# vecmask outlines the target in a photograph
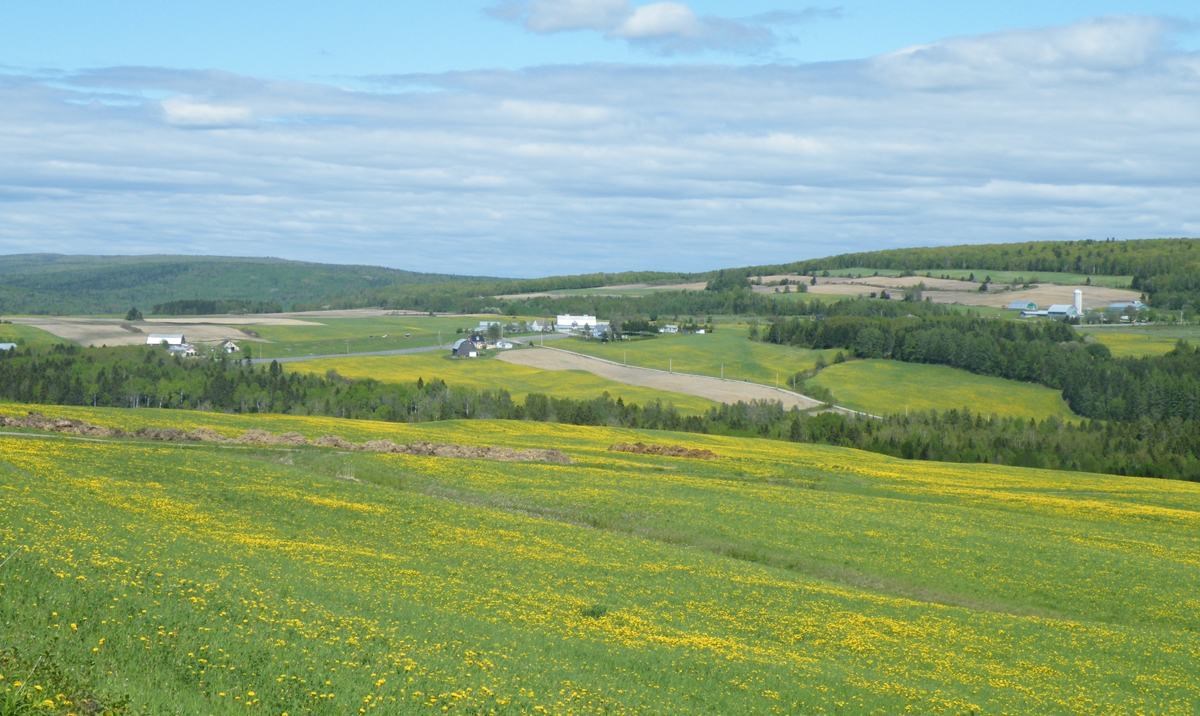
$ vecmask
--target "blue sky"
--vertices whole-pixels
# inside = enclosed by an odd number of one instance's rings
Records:
[[[0,252],[255,254],[427,270],[513,275],[651,268],[683,270],[803,258],[853,250],[967,242],[1200,234],[1200,54],[1193,2],[827,3],[600,0],[497,0],[489,2],[45,2],[7,6],[0,38]]]

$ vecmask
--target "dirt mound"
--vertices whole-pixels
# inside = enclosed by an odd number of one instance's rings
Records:
[[[92,437],[114,437],[124,435],[123,431],[95,425],[77,420],[62,418],[50,418],[39,413],[32,412],[23,417],[16,417],[0,416],[0,427],[12,427],[37,430]]]
[[[689,448],[685,446],[673,445],[660,445],[639,442],[635,443],[618,443],[610,446],[609,450],[619,452],[699,459],[718,459],[718,454],[706,449]]]
[[[257,429],[251,429],[235,440],[241,444],[275,446],[303,446],[308,445],[307,439],[299,433],[291,432],[280,434],[276,434]]]

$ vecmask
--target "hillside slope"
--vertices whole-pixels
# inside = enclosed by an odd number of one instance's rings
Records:
[[[307,263],[268,258],[176,256],[70,256],[51,254],[0,255],[0,313],[122,313],[135,305],[148,314],[153,305],[191,299],[271,302],[283,309],[313,308],[345,299],[365,290],[463,280],[452,276],[416,273],[378,267]]]
[[[998,467],[908,462],[844,449],[699,435],[482,421],[408,426],[311,418],[46,408],[45,413],[130,429],[155,428],[138,440],[77,441],[61,436],[0,435],[0,638],[0,698],[48,701],[51,712],[127,702],[133,712],[348,712],[359,708],[387,713],[423,708],[473,711],[786,713],[845,712],[1191,712],[1200,695],[1194,664],[1199,651],[1200,485]],[[165,429],[200,430],[210,441],[252,428],[322,437],[560,449],[572,463],[500,462],[304,447],[291,437],[280,447],[162,442]],[[710,451],[687,458],[613,451],[612,445],[638,441]],[[5,405],[0,414],[23,415],[30,406]]]

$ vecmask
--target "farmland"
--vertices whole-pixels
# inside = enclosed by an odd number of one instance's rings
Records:
[[[1193,326],[1080,326],[1079,330],[1109,348],[1113,355],[1119,357],[1137,357],[1162,355],[1174,349],[1179,340],[1185,340],[1194,345],[1200,343],[1200,328]]]
[[[973,412],[1011,417],[1076,419],[1058,391],[1044,386],[979,375],[945,366],[885,360],[862,360],[833,365],[824,369],[808,382],[830,390],[838,404],[879,415],[910,410],[943,410],[967,408]]]
[[[726,378],[772,385],[785,385],[793,373],[812,369],[821,355],[829,363],[836,354],[836,350],[813,350],[748,341],[746,324],[719,325],[714,333],[702,335],[663,335],[653,339],[615,343],[602,343],[577,339],[562,343],[558,347],[630,365]]]
[[[423,710],[593,712],[795,712],[1136,711],[1189,713],[1200,696],[1192,665],[1200,654],[1196,594],[1200,587],[1199,486],[1183,483],[994,467],[909,462],[842,449],[720,437],[485,421],[401,426],[335,420],[44,408],[101,423],[204,426],[229,434],[248,428],[491,445],[560,447],[574,464],[519,464],[303,449],[289,450],[0,436],[0,552],[11,557],[0,574],[1,693],[61,711],[128,699],[134,711],[272,713]],[[711,449],[717,459],[697,460],[609,452],[610,444],[633,439]],[[0,406],[0,412],[23,413],[28,406]]]
[[[551,396],[584,399],[596,398],[607,391],[615,400],[619,396],[627,403],[647,405],[656,401],[673,405],[684,413],[701,413],[715,404],[710,401],[690,395],[628,385],[599,377],[583,371],[550,371],[513,364],[489,358],[464,360],[454,360],[440,352],[427,354],[400,356],[370,356],[322,359],[288,364],[288,370],[321,374],[331,370],[347,378],[372,378],[384,382],[411,383],[420,380],[440,379],[453,386],[492,390],[504,389],[517,399],[522,399],[530,393],[540,393]]]
[[[488,316],[449,316],[378,315],[362,317],[313,317],[305,319],[315,325],[271,325],[255,326],[252,330],[269,343],[256,343],[253,348],[256,356],[272,358],[364,352],[438,345],[452,343],[458,329],[472,329],[482,320],[510,320],[506,317]]]
[[[977,282],[989,276],[997,284],[1048,283],[1068,285],[1092,285],[1113,288],[1129,288],[1133,277],[1127,275],[1123,276],[1091,275],[1079,273],[1051,271],[1013,271],[965,268],[957,269],[940,268],[915,270],[906,272],[896,269],[881,269],[866,267],[828,269],[828,275],[842,277],[858,277],[863,278],[876,275],[884,277],[916,276],[921,277],[928,275],[937,278],[945,277],[958,280],[968,280],[972,275]]]

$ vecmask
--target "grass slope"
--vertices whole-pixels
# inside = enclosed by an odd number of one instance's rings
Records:
[[[440,283],[456,279],[448,276],[416,273],[379,267],[320,264],[265,258],[174,256],[69,256],[50,254],[0,255],[0,313],[123,314],[133,305],[148,313],[152,305],[180,299],[238,299],[275,301],[286,309],[298,304],[313,307],[367,289],[412,284]]]
[[[966,408],[978,413],[1044,419],[1052,416],[1064,419],[1076,419],[1059,392],[1048,387],[1004,379],[978,375],[952,367],[885,360],[858,360],[830,366],[808,381],[830,390],[838,404],[878,415],[931,409],[942,410]]]
[[[666,370],[671,366],[675,371],[720,377],[724,368],[724,377],[771,385],[778,379],[782,387],[795,372],[813,369],[818,357],[823,355],[828,363],[837,354],[837,350],[815,350],[748,341],[746,325],[721,325],[714,333],[703,335],[662,335],[653,339],[615,343],[604,343],[574,339],[555,345],[565,349],[632,365]]]
[[[743,713],[896,712],[1191,712],[1200,695],[1194,663],[1199,650],[1200,485],[985,466],[915,463],[850,450],[730,438],[504,422],[462,422],[408,426],[304,418],[45,408],[44,412],[124,425],[206,426],[230,433],[249,427],[408,440],[561,447],[574,465],[518,464],[302,449],[273,450],[0,436],[0,553],[12,556],[0,572],[0,694],[62,712],[128,698],[131,710],[145,713],[413,711]],[[706,461],[612,453],[609,444],[633,439],[704,446],[720,456]],[[23,413],[28,406],[0,406],[0,412]]]
[[[373,378],[384,382],[411,383],[420,378],[425,380],[440,379],[453,386],[492,390],[505,389],[518,401],[530,393],[542,393],[550,396],[578,399],[592,399],[606,392],[615,399],[619,397],[627,403],[647,405],[657,401],[673,405],[683,413],[701,413],[716,405],[712,401],[689,395],[629,385],[610,380],[582,371],[550,371],[508,363],[491,358],[455,360],[440,352],[402,356],[374,356],[323,359],[286,364],[287,370],[322,374],[332,369],[346,378]]]
[[[1055,271],[1013,270],[994,270],[983,268],[930,268],[907,271],[896,269],[865,267],[847,267],[826,270],[831,276],[864,278],[875,275],[893,277],[907,275],[924,276],[928,273],[931,277],[967,280],[973,276],[975,281],[980,282],[990,276],[993,282],[999,284],[1048,283],[1063,285],[1093,285],[1114,288],[1130,288],[1133,279],[1132,275],[1090,275],[1079,273]],[[824,276],[826,271],[817,272]]]

